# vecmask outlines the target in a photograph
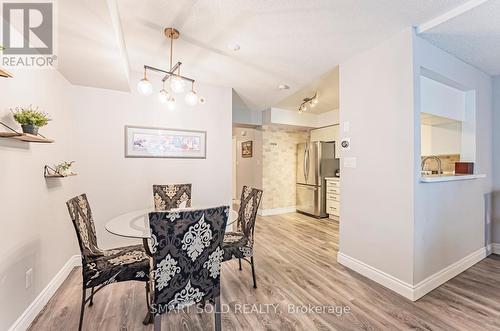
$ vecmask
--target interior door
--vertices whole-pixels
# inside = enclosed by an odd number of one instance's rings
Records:
[[[306,168],[305,166],[306,162],[305,158],[307,154],[307,145],[309,144],[303,143],[299,143],[301,144],[297,144],[297,159],[296,163],[297,173],[296,177],[297,183],[304,184],[308,183],[307,182],[306,177]]]

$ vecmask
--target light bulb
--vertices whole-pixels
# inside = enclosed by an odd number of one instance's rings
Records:
[[[147,96],[151,94],[153,89],[152,85],[145,77],[138,82],[137,89],[139,93],[145,96]]]
[[[185,85],[185,81],[181,78],[178,76],[173,76],[171,79],[171,88],[172,92],[177,94],[179,93],[183,93],[184,91]]]
[[[201,104],[205,104],[206,102],[206,98],[202,96],[201,95],[198,99],[199,103]]]
[[[198,102],[198,97],[195,91],[191,90],[193,91],[188,92],[185,96],[185,100],[187,104],[191,106],[195,106]]]
[[[159,91],[158,98],[160,102],[160,103],[165,104],[168,102],[169,98],[169,92],[163,89]]]
[[[168,109],[173,110],[175,110],[176,104],[175,98],[172,96],[168,99],[167,104]]]

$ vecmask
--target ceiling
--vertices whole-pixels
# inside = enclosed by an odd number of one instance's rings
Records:
[[[113,24],[113,17],[109,7],[107,1],[84,1],[66,0],[57,2],[58,22],[58,41],[55,52],[58,57],[58,69],[72,84],[102,88],[106,88],[125,91],[129,89],[128,73],[124,59],[120,51],[120,47]]]
[[[181,38],[175,42],[174,60],[183,61],[183,74],[193,77],[199,81],[233,88],[248,110],[262,110],[278,104],[288,104],[301,89],[311,87],[317,79],[354,54],[374,45],[407,27],[421,23],[463,4],[467,0],[318,0],[314,1],[284,0],[185,0],[181,1],[149,0],[123,0],[89,1],[66,0],[58,2],[59,22],[59,70],[74,84],[123,90],[130,84],[134,88],[136,82],[129,82],[129,71],[141,72],[144,64],[168,68],[168,43],[163,34],[164,27],[173,26],[180,30]],[[278,84],[287,83],[291,89],[279,90]],[[235,52],[228,45],[240,44],[240,50]],[[334,96],[325,98],[334,105]]]
[[[475,1],[479,5],[458,15],[440,23],[420,34],[424,38],[435,45],[492,76],[500,74],[500,0],[489,0],[487,1]]]
[[[276,107],[289,110],[298,111],[298,107],[302,103],[304,98],[309,98],[317,94],[319,102],[313,107],[308,107],[307,113],[321,113],[331,111],[339,108],[339,66],[323,75],[312,83],[306,86],[300,90],[287,97],[276,105]]]

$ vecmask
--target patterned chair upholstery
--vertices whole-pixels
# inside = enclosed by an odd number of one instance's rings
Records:
[[[95,227],[90,206],[86,194],[82,194],[67,201],[68,210],[76,232],[80,248],[82,260],[83,290],[81,312],[79,330],[81,330],[85,305],[89,301],[93,305],[94,288],[100,286],[97,291],[106,285],[113,283],[132,280],[148,282],[149,278],[149,259],[142,245],[136,245],[117,248],[109,250],[103,250],[98,247],[97,242]],[[92,293],[89,298],[86,298],[86,289],[92,289]]]
[[[153,190],[155,211],[167,211],[173,208],[179,208],[184,202],[186,207],[191,207],[191,184],[169,184],[167,185],[153,185]]]
[[[233,232],[227,232],[225,236],[223,245],[224,253],[223,261],[227,261],[235,258],[239,258],[239,265],[241,271],[241,259],[244,259],[251,264],[254,286],[256,289],[256,284],[253,255],[254,230],[258,207],[259,207],[262,197],[263,191],[255,188],[244,186],[242,190],[241,202],[238,214],[238,218],[236,222],[237,230]],[[250,258],[250,261],[249,261],[244,258]]]
[[[155,315],[155,330],[160,329],[161,314],[186,307],[193,304],[206,303],[207,299],[215,301],[216,306],[220,305],[220,267],[223,257],[222,245],[229,212],[229,205],[215,208],[175,212],[153,212],[149,214],[150,226],[152,235],[153,271],[155,285],[152,311]],[[216,314],[216,329],[220,330],[220,314]],[[220,311],[218,306],[214,311]]]

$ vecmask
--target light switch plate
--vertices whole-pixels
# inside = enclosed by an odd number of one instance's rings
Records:
[[[350,151],[351,147],[350,141],[350,137],[345,137],[341,139],[340,146],[342,151]]]
[[[356,168],[357,166],[357,161],[356,157],[344,157],[343,160],[343,164],[344,168]]]

